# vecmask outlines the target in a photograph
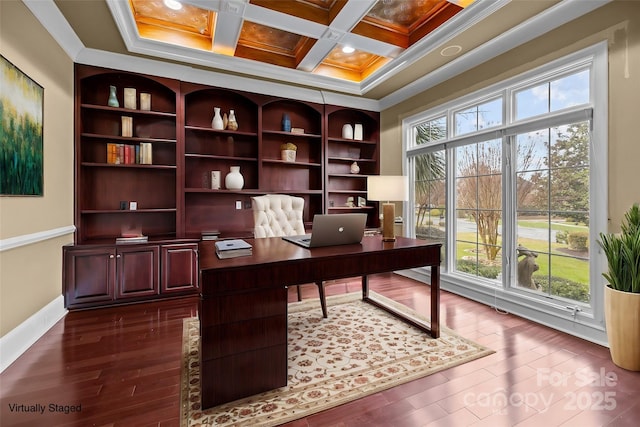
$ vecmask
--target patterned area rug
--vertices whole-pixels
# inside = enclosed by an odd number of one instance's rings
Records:
[[[300,418],[487,355],[494,352],[441,327],[441,338],[435,339],[377,308],[361,301],[361,292],[327,298],[329,319],[322,319],[319,301],[315,298],[289,304],[288,325],[288,386],[204,410],[200,406],[199,354],[199,324],[196,318],[185,319],[183,337],[182,400],[182,426],[274,426]],[[408,308],[376,294],[376,299],[381,299],[428,324],[427,321]]]

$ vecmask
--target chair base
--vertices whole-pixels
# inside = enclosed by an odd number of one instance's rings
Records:
[[[318,289],[320,302],[323,315],[323,319],[328,317],[327,311],[325,291],[323,282],[316,282],[315,284],[317,285]],[[297,293],[298,301],[302,301],[301,288],[302,285],[296,285],[297,287]]]

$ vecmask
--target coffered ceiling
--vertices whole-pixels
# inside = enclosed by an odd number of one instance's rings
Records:
[[[211,71],[236,77],[304,88],[312,88],[379,100],[397,93],[411,91],[418,83],[430,78],[433,82],[472,67],[605,4],[608,0],[253,0],[182,0],[175,6],[165,0],[53,0],[55,6],[82,46],[74,61],[89,63],[102,52],[184,65],[191,69]],[[40,18],[46,27],[52,17],[41,4],[52,0],[23,0]]]
[[[124,18],[119,23],[121,27],[134,22],[135,30],[140,38],[176,45],[217,55],[224,55],[359,83],[462,11],[475,0],[420,0],[416,1],[396,0],[362,0],[349,2],[341,0],[263,0],[208,2],[193,2],[174,0],[129,0],[128,4],[124,2],[111,3],[121,12],[113,16]]]

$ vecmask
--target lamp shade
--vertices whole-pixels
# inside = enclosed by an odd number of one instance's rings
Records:
[[[408,180],[407,176],[367,176],[367,185],[368,199],[375,201],[404,201],[408,200]]]

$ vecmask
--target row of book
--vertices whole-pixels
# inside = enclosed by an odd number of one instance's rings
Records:
[[[129,144],[107,143],[107,164],[152,164],[152,143],[144,142],[137,144]]]
[[[215,245],[216,255],[221,259],[231,258],[243,256],[248,256],[252,255],[252,246],[244,240],[240,239],[228,239],[224,240],[216,240]]]

